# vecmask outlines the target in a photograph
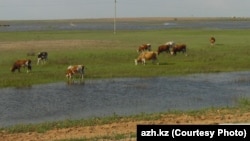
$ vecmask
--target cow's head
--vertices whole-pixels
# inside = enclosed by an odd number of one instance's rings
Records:
[[[20,69],[18,68],[20,67],[15,64],[14,63],[11,69],[11,72],[15,72],[16,69]]]
[[[171,49],[170,52],[171,55],[175,55],[175,50],[173,49]]]
[[[32,70],[31,61],[29,58],[26,62],[26,65],[28,69],[27,68],[27,73],[28,73]]]
[[[71,79],[73,74],[73,73],[69,68],[66,72],[66,77],[67,79]]]
[[[150,51],[151,51],[151,44],[147,44],[147,50]]]
[[[142,63],[142,59],[140,58],[134,60],[136,66],[137,65],[139,64],[137,63]]]

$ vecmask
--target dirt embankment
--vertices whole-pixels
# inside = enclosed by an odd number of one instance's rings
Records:
[[[4,132],[4,131],[0,133],[0,140],[9,141],[47,141],[67,139],[72,139],[85,138],[90,139],[92,138],[97,139],[104,140],[102,137],[109,137],[112,141],[112,137],[121,134],[127,136],[127,138],[121,140],[131,141],[135,141],[137,139],[133,136],[136,134],[136,125],[139,124],[209,124],[232,123],[240,123],[244,122],[250,124],[250,112],[240,112],[223,111],[219,111],[214,112],[210,112],[200,115],[194,114],[196,115],[184,114],[180,115],[170,114],[163,115],[160,119],[154,120],[139,120],[133,121],[133,118],[129,121],[122,121],[114,123],[102,125],[93,126],[79,127],[74,127],[62,129],[55,129],[48,131],[44,133],[31,132],[27,133],[17,133],[11,134]],[[109,139],[105,139],[105,140],[109,140]]]

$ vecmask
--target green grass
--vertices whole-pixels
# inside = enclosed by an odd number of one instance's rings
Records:
[[[64,73],[67,66],[71,64],[84,64],[87,68],[85,78],[88,79],[105,78],[120,77],[136,77],[159,76],[163,76],[184,75],[194,73],[220,72],[241,71],[248,71],[250,68],[249,64],[250,56],[250,49],[249,51],[250,42],[249,38],[250,30],[216,30],[194,29],[168,29],[164,30],[130,31],[118,31],[116,35],[109,31],[63,31],[19,32],[0,32],[1,51],[0,54],[1,58],[0,63],[2,67],[0,71],[1,74],[0,87],[17,87],[28,86],[36,84],[59,82],[66,81]],[[138,55],[136,51],[137,47],[143,43],[151,43],[154,51],[156,51],[158,46],[172,40],[178,43],[183,43],[187,44],[188,57],[178,53],[176,57],[164,53],[159,55],[158,58],[160,65],[155,65],[148,61],[146,66],[139,65],[137,66],[134,65],[134,60]],[[30,74],[26,74],[24,69],[20,74],[16,73],[12,74],[10,68],[15,60],[20,58],[31,58],[33,62],[33,69]],[[32,51],[37,52],[45,50],[49,52],[49,59],[48,64],[41,66],[36,66],[36,56],[26,56],[27,52]],[[215,47],[210,47],[208,40],[211,35],[215,36],[217,40]],[[8,48],[9,44],[17,46]],[[47,41],[49,43],[40,43]]]

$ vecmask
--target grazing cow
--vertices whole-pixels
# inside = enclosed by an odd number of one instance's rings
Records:
[[[41,60],[42,62],[40,63],[45,64],[48,58],[48,53],[46,52],[39,52],[37,56],[37,64],[38,66]]]
[[[80,77],[80,82],[83,80],[84,76],[84,72],[85,66],[83,65],[72,65],[68,66],[68,67],[66,71],[66,76],[68,80],[68,82],[70,82],[75,78],[72,76],[76,75],[79,75]]]
[[[29,59],[25,59],[21,60],[17,60],[13,65],[11,69],[11,72],[15,72],[16,68],[18,71],[18,72],[22,72],[20,71],[21,67],[26,68],[27,66],[27,73],[29,73],[30,72],[32,68],[31,64],[31,60]]]
[[[136,64],[141,63],[145,65],[146,64],[146,60],[152,60],[153,64],[156,60],[157,62],[157,52],[149,51],[145,52],[142,52],[137,58],[136,60],[135,58],[135,65],[138,65]]]
[[[215,41],[215,37],[210,37],[210,40],[209,40],[212,47],[214,45],[216,40]]]
[[[138,53],[140,53],[144,51],[151,51],[151,44],[143,44],[139,46],[137,50]]]
[[[167,44],[164,44],[159,46],[157,51],[158,55],[162,52],[170,53],[170,51],[171,45]]]
[[[186,54],[187,57],[186,51],[187,49],[186,44],[176,44],[171,50],[171,52],[170,50],[171,55],[176,55],[177,52],[182,52]]]

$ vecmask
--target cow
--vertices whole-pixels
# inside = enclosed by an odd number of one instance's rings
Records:
[[[66,77],[68,80],[68,82],[70,82],[74,80],[74,75],[79,75],[80,77],[80,82],[82,82],[84,78],[84,74],[85,66],[83,65],[71,65],[67,67],[66,73]]]
[[[166,42],[165,44],[158,46],[158,50],[157,51],[159,56],[160,53],[165,51],[166,53],[170,53],[170,49],[174,47],[175,46],[175,42],[173,41],[168,41],[170,42]]]
[[[140,53],[144,51],[151,51],[151,44],[147,43],[149,44],[143,44],[138,47],[137,52]]]
[[[214,45],[216,40],[215,37],[211,36],[213,37],[210,37],[209,41],[210,41],[211,46],[213,46]]]
[[[159,53],[152,51],[145,51],[147,52],[143,52],[133,61],[135,61],[135,65],[139,64],[137,63],[143,63],[141,64],[145,65],[147,60],[152,60],[153,64],[156,60],[157,62],[157,54]],[[159,64],[158,62],[157,64]]]
[[[29,73],[30,72],[32,68],[31,64],[31,60],[29,59],[21,59],[23,60],[19,60],[15,61],[11,69],[11,72],[15,72],[15,70],[19,70],[17,71],[20,72],[22,71],[20,70],[22,67],[25,68],[27,67],[27,73]]]
[[[182,52],[186,54],[187,57],[186,50],[187,52],[187,48],[186,44],[176,44],[172,49],[171,47],[170,54],[172,55],[176,55],[177,52]]]
[[[37,64],[38,66],[40,62],[43,64],[45,64],[47,62],[48,58],[48,53],[46,52],[39,52],[37,56]],[[41,62],[41,61],[42,61],[43,62]]]
[[[157,54],[159,55],[161,52],[171,53],[170,52],[171,45],[165,44],[158,46]]]

